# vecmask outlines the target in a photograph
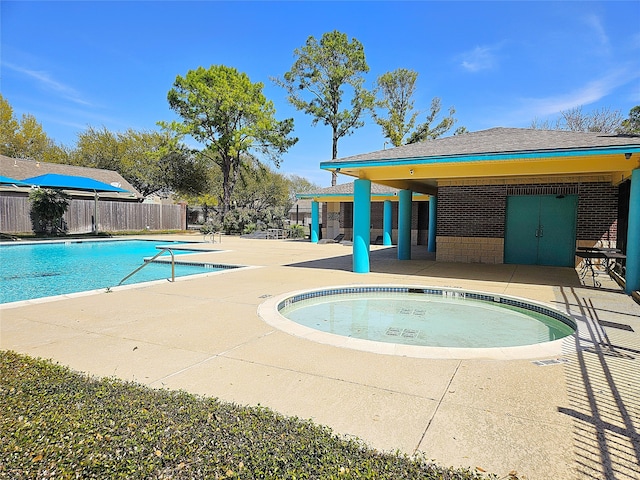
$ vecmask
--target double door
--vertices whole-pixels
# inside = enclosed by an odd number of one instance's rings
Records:
[[[505,263],[516,264],[532,264],[554,266],[574,266],[575,258],[576,223],[578,196],[574,195],[530,195],[528,196],[508,196],[507,203],[505,225]]]

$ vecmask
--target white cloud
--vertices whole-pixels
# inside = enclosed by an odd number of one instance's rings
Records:
[[[77,104],[85,106],[91,106],[90,102],[85,101],[77,91],[71,87],[61,83],[52,78],[48,72],[28,69],[20,66],[5,62],[3,62],[3,66],[38,82],[41,87],[46,90],[55,92],[60,96]]]
[[[493,68],[497,63],[497,58],[495,54],[496,47],[482,46],[477,46],[472,50],[459,55],[461,62],[461,66],[465,69],[471,72],[476,72]]]
[[[602,47],[608,51],[610,45],[609,38],[607,35],[599,17],[594,14],[584,16],[584,21],[591,30],[595,37],[599,42]]]
[[[628,69],[613,72],[601,78],[593,80],[569,92],[563,93],[543,98],[524,99],[527,106],[527,110],[533,114],[542,116],[555,114],[575,107],[588,105],[598,101],[610,94],[619,87],[628,83],[634,81],[640,77],[640,73],[636,73],[630,74]]]

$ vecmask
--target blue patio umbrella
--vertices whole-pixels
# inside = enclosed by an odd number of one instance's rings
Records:
[[[25,183],[45,188],[57,188],[66,190],[89,191],[93,191],[95,196],[93,227],[94,232],[98,234],[98,192],[129,192],[127,190],[102,182],[87,177],[53,174],[51,173],[25,179],[22,181]]]
[[[7,185],[24,186],[28,186],[31,185],[20,180],[14,179],[10,177],[2,176],[0,174],[0,185]]]
[[[69,190],[75,190],[99,192],[128,192],[127,190],[102,182],[86,177],[56,174],[50,173],[22,180],[22,183],[48,188],[57,188]]]

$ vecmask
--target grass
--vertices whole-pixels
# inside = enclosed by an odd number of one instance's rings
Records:
[[[157,390],[112,378],[96,379],[45,360],[35,359],[12,352],[0,351],[0,479],[60,478],[197,479],[443,479],[455,480],[488,478],[476,471],[439,467],[422,457],[409,457],[400,453],[379,453],[357,440],[340,437],[327,428],[302,419],[286,417],[262,407],[244,407],[179,391]]]

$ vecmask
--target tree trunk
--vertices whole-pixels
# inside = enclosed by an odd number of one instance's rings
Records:
[[[230,210],[231,200],[231,196],[232,190],[230,182],[231,175],[231,159],[225,158],[221,163],[222,170],[223,176],[223,180],[222,217]]]
[[[338,148],[337,150],[338,143],[338,139],[336,130],[335,127],[333,131],[332,146],[332,160],[335,160],[337,158]],[[337,173],[334,169],[334,171],[332,171],[332,175],[331,186],[335,186],[337,182]]]

